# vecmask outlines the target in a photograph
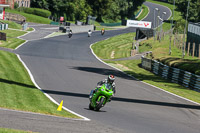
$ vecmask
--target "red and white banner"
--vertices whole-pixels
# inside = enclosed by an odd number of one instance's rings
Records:
[[[129,27],[133,27],[146,28],[151,28],[152,22],[142,21],[128,20],[127,21],[127,25],[125,25]]]

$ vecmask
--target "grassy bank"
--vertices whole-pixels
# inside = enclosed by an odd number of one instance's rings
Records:
[[[130,52],[132,47],[133,35],[134,37],[135,33],[129,33],[127,34],[119,35],[116,37],[110,38],[110,39],[95,43],[97,44],[92,46],[92,47],[95,53],[102,59],[107,59],[122,58],[128,57],[130,56]]]
[[[2,47],[14,49],[21,44],[25,42],[25,40],[18,39],[17,37],[26,34],[24,33],[28,33],[24,31],[10,30],[4,30],[1,32],[6,33],[7,37],[7,40],[5,41],[1,40],[0,43],[0,47]]]
[[[178,95],[189,99],[194,101],[200,103],[200,93],[189,89],[175,83],[172,83],[169,81],[157,76],[150,72],[140,67],[141,61],[142,60],[126,60],[124,61],[104,61],[111,65],[120,69],[126,73],[132,75],[138,79],[145,82],[153,85]],[[122,58],[127,57],[129,52],[130,52],[132,44],[132,40],[134,33],[130,33],[129,35],[125,34],[118,36],[110,38],[110,39],[99,42],[93,45],[92,48],[94,52],[99,58],[104,59],[112,59],[111,56],[114,58]],[[165,41],[166,41],[164,44],[164,40],[162,43],[157,42],[153,42],[153,37],[147,41],[143,42],[142,46],[140,48],[141,51],[153,51],[155,58],[169,58],[168,53],[169,41],[166,36]],[[180,56],[181,52],[181,50],[177,48],[172,46],[173,55],[169,57],[172,58],[176,58]],[[193,64],[188,64],[187,68],[192,67]],[[150,46],[148,41],[152,42]],[[192,59],[188,56],[188,60]]]
[[[200,75],[200,60],[196,57],[192,58],[192,56],[187,55],[187,50],[183,60],[182,55],[182,49],[177,48],[177,46],[173,45],[173,43],[171,43],[171,55],[169,55],[169,48],[170,42],[169,35],[164,37],[166,38],[160,42],[158,41],[154,41],[153,37],[148,40],[144,41],[140,43],[140,52],[151,51],[153,51],[153,55],[154,59],[158,60],[163,63],[168,65],[169,66],[175,67],[183,70],[188,71],[192,73]],[[172,37],[172,42],[173,42],[174,37]]]
[[[78,117],[66,111],[57,111],[58,106],[53,103],[39,90],[34,86],[27,72],[15,54],[3,51],[0,51],[0,59],[1,57],[0,66],[0,97],[1,101],[0,103],[0,107],[4,108],[34,112],[53,115],[66,117],[71,118],[78,118]],[[28,32],[23,31],[15,30],[14,30],[5,30],[1,31],[7,34],[7,41],[0,41],[0,46],[2,47],[14,49],[25,41],[17,38],[17,37],[22,35]],[[17,29],[17,28],[16,24],[11,28]],[[3,130],[4,132],[4,129],[2,129],[0,131]]]
[[[22,26],[21,25],[11,21],[5,20],[1,20],[1,22],[6,23],[8,24],[8,28],[18,29],[21,30],[22,28]]]
[[[25,12],[20,12],[16,10],[6,9],[6,12],[8,12],[22,15],[22,16],[26,17],[26,21],[28,22],[39,23],[46,24],[50,24],[51,20],[50,19],[35,15],[31,14],[23,13]]]
[[[73,118],[78,118],[78,117],[72,114],[65,111],[57,111],[58,106],[53,103],[39,90],[34,86],[27,72],[24,67],[18,59],[15,54],[10,53],[2,51],[0,51],[0,59],[1,57],[0,66],[0,87],[1,85],[0,94],[1,103],[0,101],[0,107],[5,108],[19,110],[28,111],[47,114],[66,117]]]
[[[143,11],[142,12],[137,19],[138,20],[142,20],[145,16],[146,18],[147,13],[148,15],[149,10],[147,6],[143,5],[142,6]]]

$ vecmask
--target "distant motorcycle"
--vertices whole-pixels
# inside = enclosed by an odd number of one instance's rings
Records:
[[[101,86],[102,87],[96,88],[96,92],[93,94],[91,100],[90,98],[89,109],[92,110],[99,111],[101,107],[102,109],[103,105],[104,107],[106,103],[109,102],[110,99],[113,95],[113,90],[112,90],[110,85],[106,83]],[[91,91],[90,96],[92,93]]]
[[[88,37],[91,37],[92,31],[90,29],[88,32]]]
[[[70,30],[68,34],[68,37],[71,38],[72,36],[72,30]]]
[[[105,31],[103,28],[101,31],[101,35],[104,35]]]

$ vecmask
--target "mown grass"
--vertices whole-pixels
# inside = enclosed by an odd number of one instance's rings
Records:
[[[6,52],[4,51],[0,51],[0,87],[1,85],[0,92],[0,107],[4,108],[34,112],[47,114],[66,117],[71,118],[78,118],[78,117],[66,111],[57,111],[58,106],[53,103],[39,90],[34,86],[27,72],[24,67],[18,59],[15,54]],[[1,32],[3,32],[7,34],[7,41],[0,41],[0,45],[1,47],[10,48],[14,49],[25,41],[17,38],[17,37],[27,33],[27,32],[16,30],[5,30]],[[0,128],[0,132],[2,130],[7,133],[7,129],[1,129]],[[12,27],[16,29],[16,24]]]
[[[142,4],[143,11],[142,12],[137,19],[137,20],[141,20],[148,14],[149,10],[147,6],[143,5]]]
[[[1,128],[0,127],[0,132],[3,133],[35,133],[37,132],[27,131],[17,130],[13,129]]]
[[[188,71],[192,73],[200,75],[200,60],[196,57],[193,58],[192,56],[188,55],[187,54],[187,50],[186,52],[183,60],[182,55],[182,49],[180,49],[177,47],[177,43],[176,45],[173,45],[173,41],[174,37],[172,37],[171,48],[171,55],[169,55],[169,48],[170,42],[169,35],[167,35],[161,42],[157,41],[154,41],[153,37],[148,40],[144,41],[140,43],[140,51],[141,53],[147,51],[152,51],[154,59],[155,59],[163,63],[168,65],[169,66],[175,67],[183,70]]]
[[[141,60],[133,60],[117,61],[113,61],[109,60],[109,61],[105,60],[105,62],[109,63],[109,64],[118,68],[127,73],[132,75],[138,79],[145,82],[153,85],[173,93],[183,97],[187,98],[196,102],[200,103],[200,93],[189,89],[175,83],[172,83],[169,81],[157,76],[150,72],[140,67],[141,63]],[[127,34],[123,34],[119,36],[113,37],[107,40],[102,41],[97,43],[92,46],[92,48],[94,52],[99,58],[104,59],[111,59],[112,50],[113,51],[115,51],[114,58],[123,58],[129,56],[125,54],[128,50],[128,54],[130,52],[132,44],[132,40],[134,33],[130,33],[128,37]],[[146,45],[150,40],[152,43],[151,45],[141,46],[140,49],[142,51],[153,51],[153,57],[155,54],[155,58],[157,58],[157,56],[162,59],[162,57],[171,58],[176,58],[181,55],[181,50],[180,50],[172,45],[172,56],[168,56],[168,53],[169,41],[166,36],[165,40],[165,44],[163,40],[160,44],[157,42],[153,43],[153,38],[145,42]],[[188,68],[193,66],[193,64],[183,65]],[[131,42],[127,42],[128,39]],[[119,52],[121,51],[127,51],[125,52]],[[188,57],[189,61],[191,57]]]
[[[31,14],[26,14],[28,13],[21,12],[14,10],[10,9],[6,9],[6,12],[8,12],[22,15],[22,16],[26,17],[26,21],[28,22],[39,23],[46,24],[50,24],[51,20],[50,19],[35,15]]]
[[[8,24],[8,28],[18,29],[22,29],[22,26],[21,25],[11,21],[5,20],[1,20],[1,22],[6,23]]]
[[[6,33],[7,39],[6,41],[1,40],[0,43],[0,47],[2,47],[14,49],[21,44],[25,42],[25,40],[18,39],[17,37],[26,34],[24,33],[28,33],[24,31],[10,30],[4,30],[0,32]]]
[[[78,118],[78,117],[66,111],[57,111],[58,106],[50,101],[43,93],[34,86],[27,72],[24,67],[18,59],[15,54],[6,52],[4,51],[0,51],[0,59],[1,57],[0,64],[0,87],[1,85],[0,92],[0,107],[5,108],[17,110],[29,111],[34,112],[52,115],[67,117],[72,118]]]
[[[111,38],[107,39],[109,40],[100,41],[102,42],[97,42],[95,46],[94,44],[92,47],[93,48],[95,53],[102,59],[112,59],[112,52],[115,51],[114,58],[129,57],[130,55],[130,51],[132,46],[133,36],[136,34],[134,33],[126,33],[128,34],[119,35],[115,37]]]

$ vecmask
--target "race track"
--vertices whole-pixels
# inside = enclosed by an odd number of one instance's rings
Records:
[[[100,32],[94,32],[91,37],[87,37],[87,33],[82,33],[74,34],[71,39],[66,36],[60,36],[39,40],[31,41],[20,47],[16,52],[27,66],[31,72],[37,84],[49,95],[59,103],[62,99],[64,102],[63,106],[90,119],[94,123],[98,123],[90,126],[85,122],[79,123],[80,127],[85,124],[89,132],[110,132],[113,130],[104,130],[104,128],[117,129],[118,132],[129,133],[180,133],[199,133],[200,129],[200,115],[199,106],[193,103],[175,96],[149,85],[143,83],[99,61],[91,52],[90,45],[94,43],[123,33],[134,32],[136,28],[129,28],[121,30],[106,31],[105,35],[101,37]],[[116,94],[111,103],[109,103],[99,112],[92,111],[88,109],[89,100],[88,97],[91,89],[95,87],[97,82],[105,78],[110,74],[114,74],[116,77]],[[40,119],[35,118],[33,122],[40,122],[42,126],[36,130],[29,124],[29,130],[34,131],[38,131],[51,133],[55,132],[54,126],[49,126],[47,121],[42,123]],[[145,4],[149,6],[151,12],[144,20],[149,21],[153,19],[153,8],[158,7],[167,13],[165,20],[171,15],[169,10],[166,8],[146,2]],[[70,132],[77,131],[76,123],[70,125],[72,126]],[[63,126],[64,130],[60,130],[60,132],[66,131],[65,125],[69,124],[65,122],[60,122]],[[17,126],[23,125],[21,129],[27,124],[25,120]],[[101,125],[102,131],[96,128]],[[62,129],[62,125],[58,128]],[[85,128],[84,132],[88,132]]]

